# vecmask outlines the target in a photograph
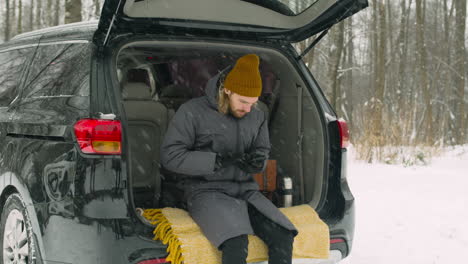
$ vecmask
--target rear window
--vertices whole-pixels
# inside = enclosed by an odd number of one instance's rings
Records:
[[[31,70],[25,83],[24,93],[23,98],[32,98],[44,96],[68,96],[72,95],[85,96],[89,95],[90,50],[89,44],[53,44],[47,45],[39,46],[36,52]]]
[[[23,70],[28,56],[27,55],[30,51],[30,49],[20,49],[16,50],[12,50],[4,52],[0,52],[0,107],[5,107],[9,105],[14,99],[17,95]]]

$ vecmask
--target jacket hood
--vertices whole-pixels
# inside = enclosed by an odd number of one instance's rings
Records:
[[[218,97],[219,93],[218,92],[219,86],[219,82],[220,78],[232,69],[233,65],[230,65],[221,71],[210,79],[208,81],[205,88],[205,93],[208,98],[209,103],[212,108],[218,109]]]
[[[220,77],[222,74],[222,72],[219,73],[210,79],[208,81],[206,85],[205,92],[210,106],[216,109],[218,108],[218,95],[219,81]]]

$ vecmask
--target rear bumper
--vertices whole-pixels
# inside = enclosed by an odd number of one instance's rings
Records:
[[[340,154],[340,159],[334,162],[340,165],[341,170],[335,170],[335,174],[340,173],[339,177],[335,177],[329,183],[330,188],[328,192],[326,204],[318,212],[321,217],[328,225],[330,232],[330,250],[336,250],[341,252],[341,257],[344,258],[350,254],[352,248],[352,244],[354,236],[355,224],[355,201],[347,182],[346,175],[346,150],[342,150]]]
[[[330,250],[330,255],[328,259],[304,259],[306,258],[298,259],[293,259],[293,264],[335,264],[342,260],[342,255],[340,251],[338,250]],[[263,262],[248,263],[251,264],[268,264],[268,262],[266,261],[261,261]]]

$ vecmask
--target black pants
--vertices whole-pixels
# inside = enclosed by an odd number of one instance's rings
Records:
[[[269,264],[292,264],[292,251],[294,238],[294,234],[290,231],[275,223],[266,217],[254,207],[250,205],[248,205],[249,218],[255,234],[257,236],[268,246],[268,250]],[[221,252],[222,250],[222,264],[245,264],[248,253],[248,239],[246,234],[226,240],[220,247]]]

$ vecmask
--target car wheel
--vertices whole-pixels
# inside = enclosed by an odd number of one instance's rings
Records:
[[[2,246],[1,257],[3,264],[28,264],[35,263],[35,254],[36,252],[30,218],[26,210],[24,202],[19,194],[11,194],[6,201],[1,215],[0,230],[0,242]]]

